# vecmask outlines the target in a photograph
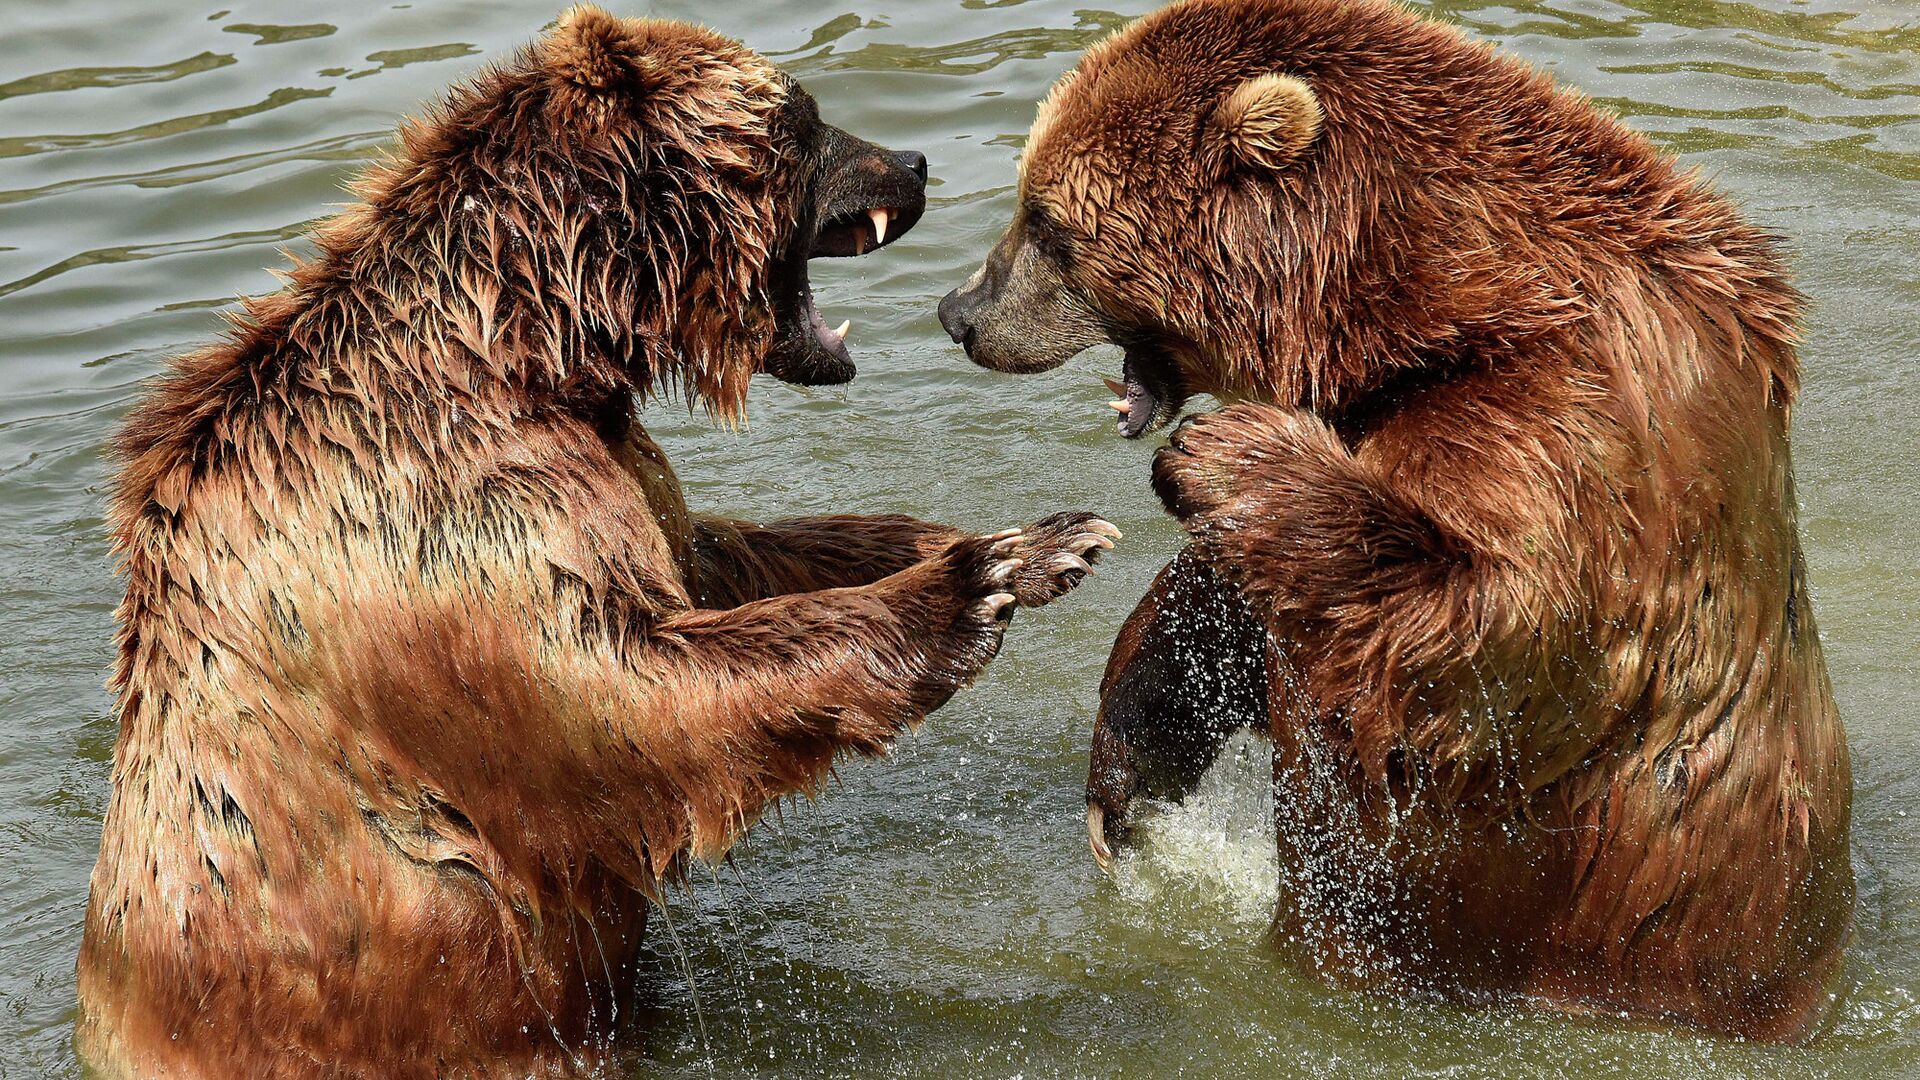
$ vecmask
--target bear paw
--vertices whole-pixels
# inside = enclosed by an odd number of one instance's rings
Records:
[[[1012,590],[1020,606],[1035,607],[1051,602],[1075,587],[1122,534],[1114,525],[1089,512],[1060,512],[1041,519],[1021,531],[1012,550],[1022,563],[1014,577]]]
[[[1016,603],[1016,577],[1024,563],[1015,551],[1022,538],[1022,530],[1014,529],[987,536],[971,537],[954,542],[939,562],[957,601],[952,623],[933,651],[944,661],[935,665],[936,681],[948,690],[964,685],[980,673],[996,654]]]
[[[1319,418],[1303,410],[1242,402],[1217,412],[1193,415],[1181,424],[1155,456],[1151,483],[1168,511],[1183,523],[1214,515],[1244,493],[1287,484],[1282,474],[1298,471],[1316,453],[1339,452],[1338,438]]]

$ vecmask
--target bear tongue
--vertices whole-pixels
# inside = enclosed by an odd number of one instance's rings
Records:
[[[830,354],[840,359],[849,359],[849,354],[844,341],[851,327],[851,320],[845,320],[838,329],[829,328],[809,289],[802,296],[810,326],[819,344]]]
[[[1129,363],[1125,372],[1125,381],[1105,379],[1105,385],[1120,398],[1107,404],[1119,414],[1116,420],[1117,431],[1122,437],[1130,439],[1137,438],[1149,428],[1158,410],[1158,403],[1150,390],[1134,376]]]

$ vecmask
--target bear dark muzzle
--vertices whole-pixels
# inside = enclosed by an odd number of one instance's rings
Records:
[[[971,279],[942,299],[937,310],[943,328],[975,364],[1009,374],[1032,374],[1057,368],[1089,347],[1111,340],[1108,327],[1083,295],[1069,285],[1058,258],[1029,240],[1017,223],[1003,236]]]
[[[837,153],[822,182],[815,237],[808,253],[808,258],[860,256],[878,249],[910,230],[924,213],[928,166],[926,156],[916,151],[891,151],[838,132]]]
[[[761,370],[789,384],[814,386],[845,384],[857,372],[847,345],[851,320],[835,328],[817,306],[805,263],[814,258],[859,256],[878,250],[913,228],[924,213],[928,168],[926,156],[916,151],[889,151],[835,128],[826,130],[821,166],[815,184],[812,235],[801,235],[796,251],[789,252],[773,291],[780,299],[778,340],[761,360]]]
[[[969,340],[972,333],[973,315],[983,302],[982,290],[969,285],[954,290],[945,295],[938,305],[937,312],[941,325],[953,341],[971,351]]]

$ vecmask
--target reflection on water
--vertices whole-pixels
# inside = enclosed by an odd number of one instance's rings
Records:
[[[1538,1017],[1332,994],[1274,964],[1262,940],[1273,865],[1257,744],[1240,746],[1189,805],[1157,811],[1111,881],[1086,854],[1080,788],[1096,684],[1117,624],[1178,541],[1144,484],[1148,447],[1112,439],[1094,359],[1017,382],[967,367],[934,325],[932,303],[976,264],[1010,212],[1014,161],[1037,98],[1089,43],[1149,6],[1151,0],[867,0],[848,6],[666,0],[613,7],[701,20],[741,36],[804,78],[832,119],[884,144],[925,150],[938,186],[924,223],[883,256],[818,268],[823,304],[855,319],[862,379],[844,390],[757,387],[750,431],[720,434],[671,404],[648,414],[700,503],[750,516],[863,507],[998,528],[1068,503],[1096,508],[1126,529],[1129,542],[1069,604],[1021,617],[996,670],[885,763],[851,763],[818,805],[798,804],[756,832],[737,858],[673,902],[639,1009],[649,1029],[635,1069],[648,1075],[1277,1076],[1916,1076],[1920,1064],[1920,831],[1905,814],[1920,802],[1920,532],[1920,66],[1920,14],[1909,0],[1432,2],[1431,10],[1523,53],[1686,157],[1790,242],[1813,307],[1795,441],[1804,528],[1829,659],[1856,753],[1855,859],[1861,890],[1858,926],[1832,1031],[1810,1050],[1767,1049]],[[0,705],[0,1076],[71,1076],[72,965],[113,738],[104,679],[116,592],[100,527],[104,437],[164,356],[217,332],[216,307],[275,286],[267,271],[407,112],[482,60],[524,43],[561,3],[188,4],[180,0],[66,0],[9,6],[0,49]]]

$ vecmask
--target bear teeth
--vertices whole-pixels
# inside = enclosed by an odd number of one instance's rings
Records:
[[[876,247],[882,246],[885,242],[892,214],[887,208],[875,208],[868,211],[873,224],[875,243]]]

